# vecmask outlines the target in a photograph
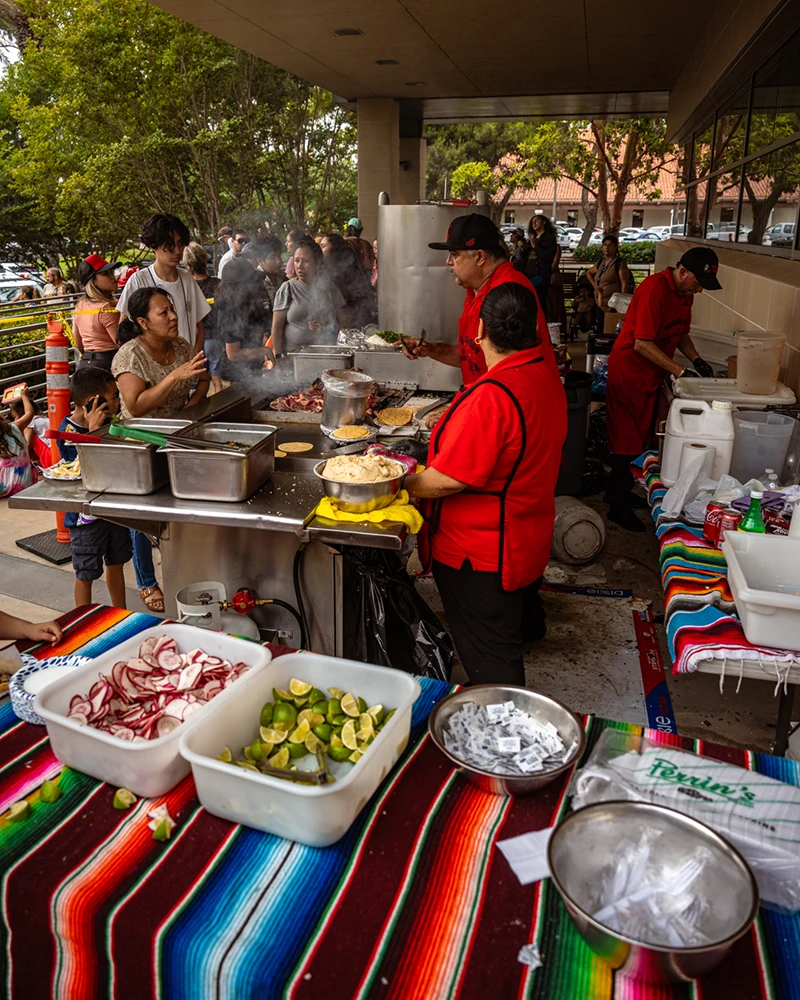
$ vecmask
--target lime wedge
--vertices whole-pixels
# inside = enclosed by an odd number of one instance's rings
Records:
[[[266,727],[271,725],[273,718],[274,706],[272,702],[266,702],[262,708],[260,720],[260,725]]]
[[[310,753],[316,753],[318,747],[324,753],[327,749],[327,744],[318,738],[316,734],[312,732],[307,737],[305,741],[305,748]]]
[[[304,756],[309,752],[304,743],[293,743],[285,745],[288,750],[291,758],[299,758]],[[308,738],[312,738],[310,734]]]
[[[50,804],[55,802],[63,795],[63,791],[58,784],[50,780],[45,780],[42,785],[40,791],[40,800],[45,803]]]
[[[307,720],[297,726],[289,737],[289,743],[298,744],[304,743],[310,732],[311,728]]]
[[[312,728],[325,723],[325,717],[323,714],[319,714],[309,709],[305,709],[298,714],[296,723],[301,724],[306,720]]]
[[[326,696],[324,692],[314,686],[309,693],[309,702],[312,706],[318,702],[326,700]]]
[[[113,808],[120,810],[124,810],[130,808],[137,800],[136,795],[126,788],[121,788],[116,790],[113,801]]]
[[[333,734],[333,729],[327,722],[319,725],[314,726],[313,729],[314,734],[321,740],[326,742],[330,741]]]
[[[349,755],[348,760],[355,764],[361,759],[362,755],[361,751],[355,750]]]
[[[299,696],[308,695],[312,689],[313,685],[300,680],[296,678],[292,678],[290,681],[289,688],[293,696]]]
[[[232,762],[232,754],[229,747],[225,746],[218,756],[218,760],[225,762]]]
[[[272,728],[261,727],[260,732],[261,739],[265,742],[273,744],[278,744],[283,742],[287,737],[287,733],[284,731]]]
[[[344,697],[344,692],[342,689],[334,687],[329,687],[328,690],[329,694],[335,699],[340,700]]]
[[[330,739],[330,746],[337,749],[343,748],[344,744],[339,734],[333,734]]]
[[[28,818],[31,812],[30,803],[26,800],[22,800],[12,804],[8,810],[8,818],[10,822],[18,822]]]
[[[292,702],[294,695],[289,691],[273,688],[273,695],[275,702]]]
[[[347,693],[341,700],[341,709],[347,716],[356,717],[360,714],[359,710],[358,701],[352,693]]]
[[[268,762],[271,766],[278,768],[286,768],[290,759],[290,753],[288,747],[283,747],[270,758]]]
[[[328,749],[327,754],[330,759],[337,762],[343,762],[348,760],[351,752],[347,747],[334,747],[332,744]]]
[[[297,709],[293,704],[285,702],[281,702],[275,705],[272,724],[276,727],[281,724],[286,723],[294,724],[297,719]]]
[[[367,709],[368,713],[372,716],[375,725],[377,726],[383,721],[385,713],[384,709],[382,705],[375,705]]]
[[[264,753],[262,745],[260,741],[258,739],[254,740],[249,749],[250,751],[250,758],[254,761],[258,761],[263,759]]]
[[[166,819],[162,819],[158,824],[153,832],[152,837],[155,840],[161,842],[167,841],[171,835],[171,829]]]
[[[350,720],[343,727],[341,736],[344,746],[352,751],[357,750],[358,746],[354,720]]]

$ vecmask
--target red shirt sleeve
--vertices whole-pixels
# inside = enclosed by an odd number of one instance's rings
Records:
[[[643,298],[639,301],[633,325],[634,339],[656,341],[663,330],[667,303],[665,290],[661,281],[654,281],[650,288],[640,287],[639,293],[644,292]]]
[[[510,447],[519,446],[518,418],[504,392],[492,385],[485,385],[472,392],[456,409],[441,434],[436,456],[430,464],[438,471],[474,488],[484,488],[494,478],[500,455]]]

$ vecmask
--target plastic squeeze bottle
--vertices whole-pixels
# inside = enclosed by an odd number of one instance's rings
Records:
[[[755,533],[766,533],[766,527],[762,515],[761,504],[764,492],[754,489],[751,494],[749,507],[737,530]]]

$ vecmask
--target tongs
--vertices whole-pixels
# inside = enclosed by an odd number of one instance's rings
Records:
[[[425,341],[427,333],[425,328],[423,328],[418,339],[417,349],[422,346]],[[398,346],[406,350],[410,353],[413,351],[409,348],[405,339],[401,334],[400,336],[400,342]]]
[[[73,432],[48,429],[44,433],[44,438],[79,443],[102,443],[102,438],[96,435]]]
[[[321,786],[330,782],[332,777],[328,770],[324,754],[318,746],[316,752],[318,767],[317,771],[289,771],[283,768],[274,767],[264,762],[258,762],[257,767],[260,772],[280,779],[305,784]]]
[[[180,437],[173,434],[169,434],[138,428],[128,427],[122,424],[111,424],[109,431],[110,435],[119,438],[127,438],[165,447],[175,447],[189,450],[202,449],[232,453],[242,456],[245,450],[237,447],[196,438]]]

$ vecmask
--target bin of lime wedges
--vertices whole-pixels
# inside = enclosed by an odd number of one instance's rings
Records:
[[[412,707],[421,690],[417,681],[410,675],[392,669],[310,653],[296,653],[275,659],[260,679],[256,674],[240,678],[221,712],[211,703],[202,723],[181,742],[181,753],[191,766],[199,799],[204,808],[216,816],[311,846],[328,846],[342,837],[405,749],[409,739]],[[319,769],[319,750],[333,781],[300,783],[263,770],[297,768],[296,775],[310,776]]]

